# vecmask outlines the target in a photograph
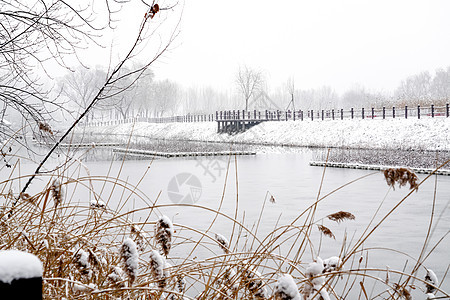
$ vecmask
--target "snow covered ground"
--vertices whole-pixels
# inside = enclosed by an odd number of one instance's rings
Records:
[[[243,133],[232,135],[217,133],[217,122],[191,123],[168,123],[164,124],[146,123],[125,124],[102,127],[88,127],[84,129],[87,133],[106,135],[126,136],[131,134],[160,139],[229,142],[277,145],[287,145],[311,147],[334,147],[372,149],[433,150],[445,150],[450,151],[450,119],[444,118],[429,118],[423,119],[357,120],[295,121],[279,122],[265,122],[250,129]],[[79,127],[78,132],[83,131]]]

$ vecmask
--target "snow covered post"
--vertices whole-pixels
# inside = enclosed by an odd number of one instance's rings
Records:
[[[43,267],[41,261],[34,255],[26,252],[15,250],[4,250],[0,252],[0,294],[2,299],[42,299],[42,281]]]

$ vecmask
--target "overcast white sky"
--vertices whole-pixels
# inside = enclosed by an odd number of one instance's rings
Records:
[[[158,78],[169,78],[185,85],[211,86],[225,90],[231,88],[238,66],[243,64],[264,70],[268,78],[270,89],[285,83],[289,76],[294,76],[297,89],[305,89],[328,85],[341,92],[357,83],[373,90],[391,91],[407,76],[425,70],[433,71],[437,68],[445,68],[450,65],[450,0],[397,1],[385,0],[370,1],[366,0],[316,0],[312,1],[296,0],[273,1],[261,0],[230,1],[186,0],[177,45],[154,69]]]

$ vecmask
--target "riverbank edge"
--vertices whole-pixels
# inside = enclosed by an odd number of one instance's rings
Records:
[[[256,126],[244,132],[233,135],[222,133],[217,133],[217,126],[215,122],[192,123],[168,123],[164,124],[146,123],[132,123],[109,126],[77,128],[76,133],[97,136],[116,136],[118,140],[123,140],[128,137],[142,137],[160,140],[204,142],[217,143],[227,143],[281,147],[324,148],[371,150],[381,149],[386,150],[419,151],[450,151],[450,120],[445,118],[421,120],[377,120],[309,121],[266,122]]]
[[[325,167],[340,168],[355,169],[364,170],[383,171],[387,169],[394,168],[398,168],[403,166],[396,166],[374,165],[354,163],[329,162],[321,161],[310,161],[309,164],[310,166]],[[438,169],[439,170],[428,168],[423,168],[407,167],[411,170],[416,173],[423,174],[432,174],[450,176],[450,170]]]

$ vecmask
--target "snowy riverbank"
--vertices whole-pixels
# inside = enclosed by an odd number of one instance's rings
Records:
[[[146,123],[125,124],[102,127],[88,127],[84,129],[86,133],[98,135],[115,135],[123,137],[130,134],[159,139],[208,141],[279,145],[286,145],[310,147],[329,147],[375,149],[429,150],[450,150],[450,119],[445,118],[423,119],[357,120],[298,121],[276,122],[265,122],[246,131],[235,135],[217,134],[217,122],[193,123],[168,123],[164,124]],[[78,132],[83,131],[79,127]]]

